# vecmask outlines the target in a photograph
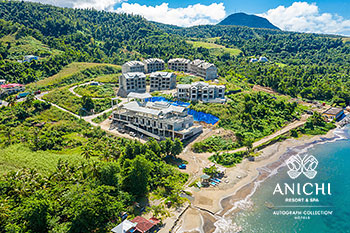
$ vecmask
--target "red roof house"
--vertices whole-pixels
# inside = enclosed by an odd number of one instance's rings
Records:
[[[140,216],[137,216],[130,222],[137,223],[136,227],[136,231],[134,232],[146,233],[151,232],[154,228],[159,222],[159,220],[154,218],[152,218],[149,220],[146,219]]]

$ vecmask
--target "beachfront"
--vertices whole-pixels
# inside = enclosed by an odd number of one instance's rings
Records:
[[[189,208],[183,214],[174,228],[174,232],[214,232],[216,228],[216,222],[226,215],[237,212],[242,209],[246,208],[250,204],[249,199],[255,190],[255,181],[262,181],[267,177],[272,174],[272,171],[282,165],[288,155],[287,151],[291,148],[306,146],[322,140],[335,138],[334,129],[325,135],[319,136],[304,136],[297,139],[291,138],[281,142],[278,142],[261,150],[261,154],[252,162],[246,159],[236,166],[231,168],[226,168],[226,173],[228,182],[223,182],[216,187],[205,188],[198,191],[192,191],[194,199]],[[203,154],[200,157],[191,155],[192,152],[187,151],[187,159],[191,165],[191,161],[198,166],[190,171],[196,173],[200,172],[202,166],[208,163],[207,155]],[[240,230],[238,225],[236,231]]]

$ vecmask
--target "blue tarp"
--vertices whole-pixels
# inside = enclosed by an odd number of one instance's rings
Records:
[[[219,118],[213,115],[201,112],[198,112],[194,110],[187,107],[191,106],[190,105],[190,103],[188,103],[180,101],[173,101],[169,100],[164,97],[158,96],[160,97],[153,97],[149,99],[146,99],[146,101],[156,102],[160,101],[161,102],[166,102],[171,104],[175,106],[179,106],[188,108],[188,111],[188,114],[193,115],[194,120],[196,121],[200,121],[204,122],[208,124],[212,124],[213,125],[219,121]]]
[[[213,125],[219,121],[219,118],[211,114],[204,113],[202,112],[198,112],[192,109],[188,109],[188,114],[193,115],[194,120],[197,121],[204,122],[208,124],[212,124]]]

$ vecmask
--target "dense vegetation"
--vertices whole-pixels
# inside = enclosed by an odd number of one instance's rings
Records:
[[[27,83],[56,74],[62,67],[74,61],[99,62],[119,64],[125,61],[142,57],[159,57],[167,59],[175,55],[190,56],[196,55],[196,50],[179,37],[168,35],[158,29],[151,23],[139,16],[124,14],[118,14],[102,11],[60,8],[41,4],[16,1],[1,1],[0,6],[0,24],[1,32],[0,37],[10,35],[19,40],[30,37],[53,50],[62,51],[61,53],[29,63],[18,63],[9,52],[17,43],[0,43],[0,74],[8,77],[9,81],[15,81],[23,83]],[[28,51],[40,56],[45,56],[40,50]]]
[[[10,81],[26,83],[56,74],[62,67],[74,61],[105,62],[120,64],[127,60],[154,57],[159,57],[166,60],[174,56],[186,57],[191,59],[200,58],[213,62],[219,67],[219,74],[225,77],[229,71],[237,77],[245,77],[249,82],[271,87],[279,92],[294,96],[300,96],[304,98],[324,100],[336,104],[344,105],[350,103],[348,84],[350,52],[350,44],[336,36],[287,32],[276,30],[251,28],[235,26],[207,25],[184,28],[156,23],[151,23],[138,16],[91,10],[71,9],[65,9],[41,4],[13,1],[5,1],[0,3],[0,22],[2,42],[0,42],[0,74]],[[35,41],[35,47],[39,47],[36,54],[46,58],[30,63],[19,63],[13,60],[15,54],[21,54],[21,50],[14,53],[17,43],[29,43],[28,40]],[[213,48],[186,43],[186,39],[192,41],[194,37],[205,42],[210,41],[212,45],[221,46],[224,52],[216,53],[211,52]],[[249,58],[256,56],[266,56],[271,62],[262,64],[252,64],[248,62]],[[235,49],[243,52],[239,55],[235,56],[224,49]],[[9,37],[16,38],[15,42],[8,42]]]
[[[249,140],[255,140],[271,134],[275,131],[293,120],[298,118],[302,111],[298,106],[296,102],[288,102],[283,99],[277,99],[272,95],[261,92],[254,92],[250,93],[241,93],[229,96],[230,100],[224,104],[206,104],[200,103],[191,105],[191,108],[197,111],[202,111],[220,117],[219,126],[235,132],[236,138],[236,142],[226,141],[219,137],[212,137],[201,142],[194,143],[193,149],[197,152],[213,151],[233,149],[242,146]]]
[[[169,139],[161,143],[151,140],[145,144],[108,135],[103,131],[60,111],[46,103],[28,97],[25,102],[9,107],[0,107],[0,121],[1,129],[0,144],[2,150],[19,145],[41,155],[43,151],[52,154],[80,153],[80,162],[71,163],[60,160],[56,161],[49,160],[44,162],[56,162],[52,166],[57,168],[43,169],[39,166],[35,166],[39,171],[32,168],[24,162],[13,171],[0,171],[7,174],[0,180],[0,200],[1,204],[0,227],[0,232],[106,232],[121,221],[120,212],[127,211],[132,215],[137,213],[140,209],[132,204],[152,191],[161,197],[175,203],[179,200],[178,193],[188,177],[164,161],[182,152],[182,143],[178,140],[173,141]],[[5,154],[0,153],[0,162]],[[37,159],[47,159],[38,157]]]

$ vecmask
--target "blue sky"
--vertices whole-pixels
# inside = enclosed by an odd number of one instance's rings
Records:
[[[330,34],[337,34],[350,36],[350,0],[318,0],[312,1],[270,0],[214,0],[144,0],[25,0],[45,3],[60,6],[76,8],[94,8],[100,10],[138,14],[143,16],[149,20],[186,27],[195,25],[210,24],[216,24],[232,13],[241,12],[258,15],[267,18],[269,21],[283,30],[303,32],[325,33]]]
[[[288,6],[297,1],[285,0],[264,0],[266,1],[258,0],[248,0],[244,1],[240,0],[226,0],[220,1],[204,0],[200,1],[196,0],[172,0],[168,1],[156,0],[128,0],[129,3],[138,3],[144,5],[151,5],[153,6],[162,4],[164,2],[168,2],[170,8],[177,8],[200,3],[204,5],[209,5],[212,3],[224,3],[227,13],[229,14],[237,12],[243,12],[253,14],[257,14],[265,12],[280,5]],[[309,3],[316,3],[319,8],[321,12],[327,12],[341,15],[345,18],[350,19],[350,0],[318,0],[316,1],[306,1]]]

